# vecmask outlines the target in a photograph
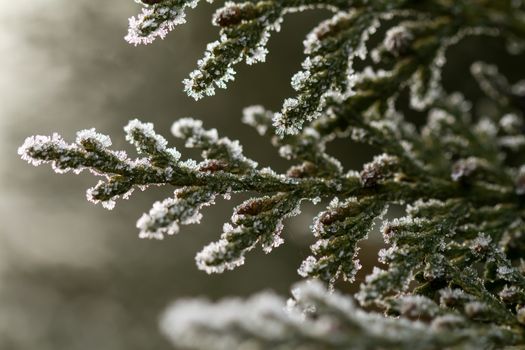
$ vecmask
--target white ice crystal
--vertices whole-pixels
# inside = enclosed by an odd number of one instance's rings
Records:
[[[272,252],[273,249],[278,247],[284,244],[284,240],[281,236],[282,230],[283,232],[284,227],[283,223],[281,221],[277,223],[277,224],[274,231],[269,234],[269,240],[267,237],[262,243],[262,247],[263,251],[267,254],[271,252]]]
[[[69,149],[70,147],[59,134],[53,133],[52,137],[40,135],[33,136],[26,138],[22,146],[18,147],[18,153],[22,159],[35,166],[47,162],[41,158],[47,158],[51,151],[56,150],[60,151]],[[38,155],[38,158],[34,157],[33,154]]]
[[[133,144],[138,148],[141,148],[141,144],[142,140],[135,139],[135,134],[138,134],[142,137],[153,142],[155,146],[156,152],[161,152],[166,151],[167,141],[163,136],[159,135],[154,132],[154,125],[151,123],[146,123],[142,122],[137,119],[129,121],[127,125],[123,128],[126,133],[126,140]],[[178,159],[181,154],[173,150],[171,150],[172,155]]]
[[[200,210],[204,207],[209,206],[214,204],[215,194],[206,192],[199,189],[192,193],[186,193],[185,188],[175,190],[173,198],[168,198],[162,201],[156,201],[148,213],[143,215],[137,222],[136,226],[140,230],[139,237],[144,238],[162,239],[166,235],[172,235],[179,232],[179,225],[187,225],[200,223],[202,216]]]
[[[172,125],[171,130],[172,134],[176,137],[186,139],[186,147],[190,148],[194,147],[198,147],[201,142],[204,141],[208,143],[216,143],[219,139],[217,130],[215,129],[205,130],[202,125],[202,121],[191,118],[183,118],[178,120]]]
[[[210,243],[206,246],[196,255],[195,260],[198,268],[210,274],[213,273],[221,273],[227,270],[232,270],[244,264],[246,258],[242,255],[235,259],[224,260],[221,264],[216,264],[217,257],[225,257],[228,251],[227,244],[229,243],[225,240],[219,240],[219,241]],[[234,228],[228,228],[225,223],[225,232]]]
[[[255,128],[260,135],[265,135],[268,129],[268,124],[264,123],[271,119],[273,114],[271,112],[267,111],[260,105],[253,105],[255,106],[250,106],[243,109],[243,115],[242,122]],[[266,118],[266,120],[261,120],[256,116],[260,116],[260,118]]]
[[[313,256],[308,256],[301,264],[301,265],[297,271],[299,275],[306,278],[307,277],[313,272],[317,265],[317,259]]]
[[[185,23],[185,8],[194,8],[198,5],[198,0],[190,0],[182,3],[183,4],[178,6],[174,5],[181,2],[173,2],[169,5],[163,4],[156,4],[148,7],[144,7],[139,15],[135,17],[131,17],[129,21],[128,34],[124,37],[127,42],[136,46],[140,44],[150,44],[157,38],[164,39],[168,33],[174,29],[177,25]]]
[[[91,129],[88,129],[77,132],[76,143],[80,145],[86,142],[90,142],[96,144],[100,148],[109,148],[112,144],[110,137],[96,132],[94,128]]]

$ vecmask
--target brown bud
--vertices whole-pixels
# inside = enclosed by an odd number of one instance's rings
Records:
[[[230,5],[232,6],[227,6],[220,9],[216,12],[213,19],[213,23],[221,27],[227,27],[239,24],[243,20],[245,16],[243,16],[243,12],[239,6],[240,5]]]
[[[397,167],[398,161],[396,157],[385,154],[374,157],[373,161],[365,164],[362,171],[360,173],[361,180],[364,187],[374,187],[380,181],[385,179],[393,174]]]
[[[324,225],[327,226],[328,226],[332,224],[336,221],[337,221],[338,213],[336,210],[330,210],[332,211],[327,211],[322,214],[319,219],[319,222]]]
[[[396,231],[396,227],[391,225],[386,225],[383,227],[383,231],[382,233],[384,238],[388,241],[395,235]]]
[[[241,204],[237,209],[237,214],[255,216],[266,210],[270,201],[268,198],[263,198],[261,199],[255,199],[249,200]]]
[[[157,4],[162,2],[163,1],[165,0],[141,0],[142,3],[149,5]]]
[[[317,168],[314,163],[306,161],[300,165],[293,166],[287,171],[287,175],[288,177],[297,178],[313,177],[316,173]]]
[[[199,170],[199,171],[206,172],[215,172],[219,171],[224,170],[226,169],[228,165],[225,161],[212,159],[204,162],[200,165]]]

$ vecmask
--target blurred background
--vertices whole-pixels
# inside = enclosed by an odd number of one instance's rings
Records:
[[[139,12],[139,6],[132,1],[68,0],[0,0],[0,350],[20,349],[59,350],[95,349],[100,350],[171,349],[157,329],[159,314],[173,300],[180,297],[205,296],[214,299],[227,295],[247,295],[267,288],[286,295],[291,284],[299,278],[295,270],[308,254],[311,241],[309,226],[313,217],[323,206],[305,206],[302,216],[288,221],[285,232],[287,243],[266,257],[259,250],[249,255],[246,265],[232,272],[209,276],[196,269],[193,258],[203,245],[218,238],[223,223],[229,221],[232,209],[242,198],[236,197],[205,210],[201,225],[184,227],[179,235],[159,242],[138,239],[135,221],[157,201],[172,194],[173,188],[150,189],[144,193],[135,192],[130,201],[122,201],[110,212],[85,200],[84,191],[98,181],[89,174],[79,176],[54,174],[49,166],[34,168],[18,158],[16,151],[28,135],[58,132],[71,142],[77,130],[94,127],[100,132],[111,135],[116,149],[129,149],[121,129],[132,117],[155,123],[156,128],[178,147],[183,146],[170,137],[169,128],[175,119],[190,116],[203,119],[206,126],[217,128],[221,135],[240,140],[248,156],[280,172],[288,168],[268,142],[240,121],[243,106],[260,104],[277,111],[284,98],[293,95],[289,82],[302,60],[302,41],[307,32],[328,13],[320,11],[288,16],[281,33],[272,36],[267,63],[248,67],[240,64],[235,81],[215,96],[195,103],[183,93],[181,81],[194,69],[208,42],[215,40],[218,31],[209,22],[216,5],[204,3],[188,14],[188,23],[178,28],[165,39],[146,47],[132,47],[122,40],[127,30],[127,18]],[[372,150],[343,141],[337,141],[330,145],[330,152],[341,159],[347,169],[357,169],[372,156]],[[452,73],[463,72],[462,78],[447,82],[455,88],[476,91],[472,81],[464,78],[469,66],[468,54],[481,44],[475,42],[459,49],[459,60]],[[374,260],[379,243],[377,237],[366,243],[362,255],[368,268]],[[496,41],[485,41],[486,54],[494,59],[502,49]],[[183,156],[197,157],[195,153],[181,149]]]

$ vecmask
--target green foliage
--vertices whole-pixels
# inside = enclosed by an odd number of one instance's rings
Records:
[[[198,100],[234,78],[234,67],[243,60],[248,64],[264,61],[269,33],[279,30],[284,14],[315,8],[328,8],[335,14],[318,25],[305,39],[305,61],[291,82],[297,96],[285,100],[281,111],[274,113],[259,106],[246,107],[242,120],[270,139],[281,155],[293,163],[286,174],[278,174],[246,157],[237,141],[219,137],[216,130],[206,130],[198,120],[182,119],[173,124],[172,134],[186,141],[186,147],[201,149],[203,161],[184,160],[150,124],[134,120],[125,128],[127,140],[135,146],[140,157],[132,160],[123,152],[110,150],[111,139],[92,130],[81,131],[72,145],[57,135],[29,137],[18,153],[32,164],[50,163],[57,172],[89,170],[105,179],[88,191],[88,199],[111,208],[119,197],[127,198],[134,189],[155,185],[176,186],[173,197],[158,203],[136,223],[142,237],[161,239],[179,231],[179,226],[199,222],[201,208],[213,204],[216,197],[248,191],[256,196],[236,207],[219,240],[205,247],[196,257],[198,267],[210,273],[222,272],[244,264],[246,253],[260,244],[266,253],[282,243],[283,220],[299,213],[302,202],[330,201],[330,205],[315,218],[312,228],[316,241],[299,269],[300,275],[333,285],[340,277],[352,282],[360,267],[357,245],[380,219],[386,248],[379,252],[379,264],[361,285],[356,297],[363,310],[359,310],[347,295],[331,294],[317,283],[302,284],[294,293],[288,314],[281,309],[283,302],[275,296],[255,297],[246,302],[228,302],[214,306],[199,302],[175,305],[164,318],[163,328],[175,344],[191,348],[231,349],[245,344],[260,348],[351,348],[482,349],[525,344],[525,243],[524,81],[511,83],[493,65],[474,61],[471,71],[490,103],[492,113],[479,114],[460,93],[447,91],[441,85],[441,70],[445,66],[447,49],[470,35],[496,36],[507,42],[510,54],[519,54],[525,38],[525,4],[519,0],[400,0],[394,1],[270,0],[227,3],[214,14],[213,23],[220,28],[220,39],[208,46],[204,57],[184,84],[188,94]],[[143,14],[130,20],[129,43],[150,43],[184,21],[184,9],[196,7],[198,1],[143,1]],[[339,162],[324,151],[326,143],[338,137],[373,145],[380,153],[359,172],[344,170]],[[418,127],[406,120],[399,106],[403,92],[409,93],[410,107],[428,116],[425,126]],[[390,204],[403,205],[407,214],[397,219],[382,219]],[[200,317],[209,312],[217,317]]]

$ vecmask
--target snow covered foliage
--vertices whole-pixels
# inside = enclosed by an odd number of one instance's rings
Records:
[[[180,226],[200,222],[202,208],[214,204],[216,197],[248,192],[254,196],[237,206],[219,238],[196,255],[197,267],[209,273],[220,273],[243,265],[247,253],[259,245],[266,253],[282,244],[286,218],[299,214],[303,202],[331,203],[314,218],[311,226],[315,241],[297,272],[309,281],[296,287],[285,311],[283,299],[271,294],[261,294],[244,301],[234,299],[214,304],[203,301],[180,302],[168,309],[161,327],[176,346],[193,349],[320,349],[443,349],[488,349],[525,345],[525,82],[502,75],[496,65],[473,61],[471,71],[490,108],[482,114],[460,92],[448,91],[440,84],[448,49],[470,35],[497,36],[508,42],[509,54],[518,54],[525,45],[525,2],[518,0],[419,0],[255,0],[225,3],[213,16],[213,24],[221,28],[219,41],[209,44],[197,69],[184,82],[186,93],[198,100],[233,80],[235,64],[263,62],[270,33],[279,30],[284,14],[316,8],[330,9],[334,15],[314,28],[304,41],[306,59],[292,81],[296,96],[285,99],[281,111],[273,113],[261,106],[246,107],[242,120],[277,147],[279,155],[291,162],[289,170],[281,175],[245,156],[239,143],[204,128],[201,121],[187,118],[176,121],[171,134],[185,141],[185,146],[202,150],[202,161],[186,159],[148,124],[134,119],[125,128],[126,138],[137,150],[138,158],[130,158],[125,152],[111,150],[111,139],[91,129],[79,132],[74,143],[68,143],[60,135],[29,137],[18,151],[23,159],[36,166],[49,162],[57,173],[89,171],[104,178],[86,193],[89,200],[111,208],[119,197],[128,198],[134,189],[160,184],[175,187],[174,196],[156,204],[136,222],[142,238],[162,238],[180,231]],[[131,19],[127,40],[134,44],[150,43],[184,21],[184,9],[196,6],[197,1],[173,0],[142,0],[142,15]],[[331,291],[340,279],[354,283],[360,265],[358,245],[380,220],[385,246],[379,253],[377,266],[360,284],[354,297]],[[338,137],[374,146],[379,153],[359,170],[344,169],[338,160],[326,153],[326,144]],[[404,93],[410,107],[427,118],[421,127],[409,122],[399,104]],[[383,218],[390,204],[402,205],[406,213],[398,218]]]
[[[287,302],[270,292],[264,292],[253,296],[247,300],[230,299],[214,304],[208,301],[198,299],[178,301],[168,308],[161,321],[161,329],[173,342],[183,348],[204,350],[211,349],[227,350],[232,349],[303,349],[307,350],[326,349],[412,349],[417,350],[440,349],[480,349],[488,343],[499,344],[511,333],[507,330],[487,324],[475,329],[470,327],[471,321],[453,312],[441,310],[435,302],[425,297],[404,297],[399,300],[399,304],[409,318],[396,318],[384,317],[376,313],[368,313],[359,309],[351,299],[338,292],[329,292],[320,282],[308,281],[296,284],[292,290],[292,297]],[[433,319],[430,323],[425,320],[429,316]]]

